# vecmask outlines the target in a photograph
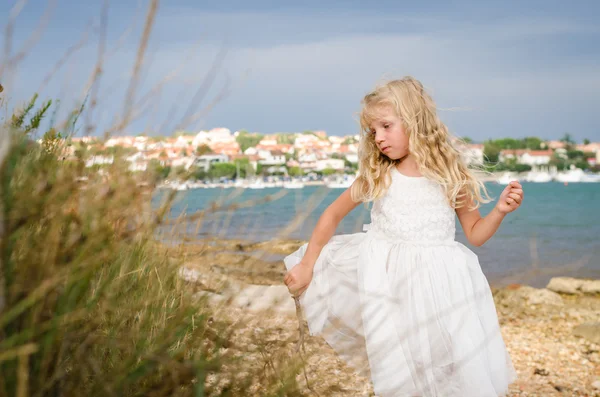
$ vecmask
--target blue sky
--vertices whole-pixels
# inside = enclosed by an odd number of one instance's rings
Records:
[[[596,20],[600,14],[600,1],[505,1],[501,2],[459,1],[400,2],[328,1],[217,1],[165,0],[161,2],[134,103],[137,117],[123,133],[134,134],[169,135],[179,127],[191,131],[216,127],[273,133],[322,129],[333,135],[355,134],[358,130],[356,118],[362,96],[382,79],[413,75],[422,81],[436,100],[441,118],[455,134],[481,141],[489,138],[535,136],[556,139],[568,132],[578,140],[585,138],[600,141],[600,128],[597,115],[600,110],[600,26]],[[61,118],[87,95],[86,86],[97,59],[102,1],[56,0],[29,0],[16,19],[11,53],[18,51],[38,25],[46,6],[54,11],[38,41],[18,65],[0,76],[11,105],[17,105],[37,90],[42,98],[62,99],[57,117]],[[98,103],[80,120],[103,130],[122,113],[148,1],[120,0],[109,3],[104,69],[98,84]],[[49,84],[41,84],[69,48],[79,42],[87,31],[87,38],[54,75]],[[3,37],[14,0],[0,3]],[[150,91],[149,101],[139,102]],[[2,61],[6,61],[6,50],[2,48]]]

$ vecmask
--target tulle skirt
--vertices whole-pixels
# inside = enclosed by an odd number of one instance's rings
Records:
[[[334,236],[323,249],[315,265],[312,282],[299,299],[312,335],[321,335],[343,360],[360,374],[370,378],[377,396],[443,396],[482,397],[503,395],[516,375],[500,332],[496,310],[488,283],[481,269],[476,255],[457,241],[437,242],[422,242],[392,241],[370,229],[367,233],[360,233]],[[302,258],[308,246],[305,245],[284,259],[286,267],[290,271]]]

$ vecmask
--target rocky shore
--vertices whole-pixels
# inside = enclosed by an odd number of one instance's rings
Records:
[[[514,284],[492,288],[503,335],[518,374],[518,379],[510,388],[508,396],[600,396],[600,280],[584,280],[561,277],[551,278],[546,288],[533,288],[526,285]],[[245,318],[244,327],[237,331],[238,343],[248,347],[248,354],[257,354],[253,340],[257,333],[268,334],[272,341],[272,353],[290,354],[298,341],[299,332],[295,306],[282,282],[285,268],[281,261],[273,258],[294,252],[304,241],[281,241],[249,244],[243,241],[213,239],[189,242],[169,249],[169,254],[182,261],[181,277],[189,282],[198,295],[205,295],[216,305],[227,305],[223,315],[236,319]],[[358,376],[340,360],[321,338],[306,335],[304,342],[307,357],[306,376],[311,389],[323,396],[373,396],[369,381]],[[303,372],[297,376],[299,384],[305,386],[305,395],[311,395]]]

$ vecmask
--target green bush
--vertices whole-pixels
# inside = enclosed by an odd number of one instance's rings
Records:
[[[52,130],[45,134],[40,145],[30,137],[46,111],[35,112],[29,123],[25,121],[34,106],[28,106],[1,129],[0,160],[0,396],[245,396],[251,385],[261,388],[263,395],[295,395],[295,360],[289,360],[276,374],[265,370],[266,365],[249,365],[243,346],[232,347],[234,326],[216,316],[206,300],[193,297],[191,288],[178,277],[179,261],[173,259],[174,248],[165,248],[154,239],[174,195],[170,194],[159,209],[151,208],[151,196],[119,162],[106,168],[108,174],[95,173],[86,168],[83,158],[61,161],[62,134]],[[273,359],[265,354],[266,362]]]

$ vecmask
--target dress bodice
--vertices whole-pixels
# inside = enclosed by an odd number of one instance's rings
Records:
[[[369,228],[393,240],[416,242],[427,242],[431,243],[453,241],[455,237],[455,211],[448,203],[443,189],[435,182],[423,177],[409,177],[400,173],[394,166],[391,170],[391,184],[383,196],[375,200],[371,212],[371,224]]]

